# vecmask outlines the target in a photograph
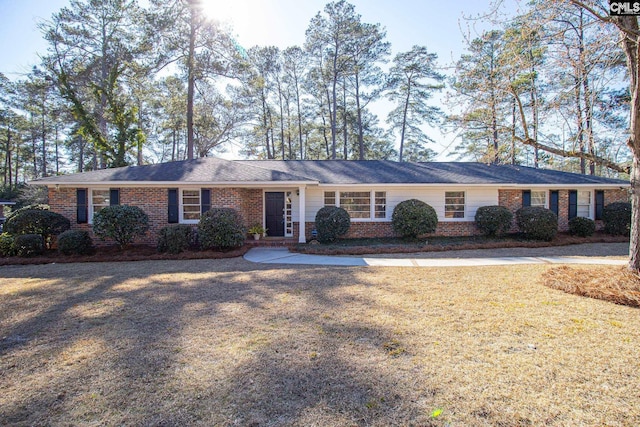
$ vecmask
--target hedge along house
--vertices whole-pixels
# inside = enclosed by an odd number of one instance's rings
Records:
[[[69,218],[75,228],[90,229],[94,213],[106,206],[116,204],[136,205],[149,215],[150,227],[145,243],[155,244],[159,229],[171,224],[197,224],[202,213],[213,207],[230,207],[239,211],[247,226],[257,223],[267,228],[269,237],[278,237],[295,242],[305,242],[311,238],[316,213],[323,206],[340,206],[350,213],[352,225],[347,237],[385,237],[394,235],[391,222],[394,207],[402,201],[414,198],[424,201],[435,208],[439,219],[436,235],[463,236],[478,234],[474,219],[477,207],[501,204],[514,212],[522,206],[543,206],[558,214],[560,231],[567,231],[569,218],[580,216],[595,219],[599,227],[603,207],[609,203],[628,200],[629,183],[622,180],[517,166],[459,162],[415,163],[377,160],[371,161],[310,160],[300,161],[232,161],[215,158],[200,159],[102,170],[38,179],[31,184],[47,185],[51,209]]]

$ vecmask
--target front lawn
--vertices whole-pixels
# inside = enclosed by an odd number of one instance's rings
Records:
[[[343,425],[400,426],[595,425],[621,426],[640,425],[640,318],[638,309],[569,294],[543,286],[547,265],[469,268],[377,268],[275,267],[253,264],[238,258],[225,260],[150,261],[1,267],[0,274],[0,425],[155,425],[330,426]],[[605,277],[618,267],[594,266],[589,269]]]

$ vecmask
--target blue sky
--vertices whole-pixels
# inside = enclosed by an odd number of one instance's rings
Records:
[[[457,58],[463,50],[463,39],[461,27],[466,31],[471,30],[473,36],[475,23],[464,20],[462,16],[475,16],[491,11],[490,0],[462,0],[455,2],[426,0],[351,0],[364,22],[379,23],[385,27],[394,53],[410,49],[413,44],[425,45],[428,49],[437,53],[443,65]],[[275,45],[282,48],[303,44],[306,29],[310,20],[328,2],[317,0],[202,0],[207,3],[207,9],[231,21],[239,42],[247,48],[257,44],[264,45]],[[0,71],[13,79],[27,72],[39,62],[37,53],[45,53],[46,46],[37,27],[39,21],[48,18],[62,7],[69,4],[69,0],[0,0],[0,14],[2,21],[0,28]],[[515,0],[505,0],[505,6],[514,11],[517,6]]]

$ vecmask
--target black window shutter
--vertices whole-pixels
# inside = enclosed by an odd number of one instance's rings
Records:
[[[204,213],[211,209],[211,194],[210,189],[201,189],[201,213]]]
[[[522,207],[526,207],[531,206],[531,191],[529,190],[523,190],[522,195]]]
[[[88,189],[76,189],[77,201],[77,223],[88,223]]]
[[[119,197],[119,189],[110,189],[110,204],[111,206],[118,205],[120,204]]]
[[[598,220],[602,220],[603,215],[604,201],[604,191],[602,190],[597,190],[595,193],[595,219]]]
[[[556,216],[559,216],[559,191],[555,190],[551,191],[550,192],[550,202],[549,206],[550,210],[556,214]]]
[[[570,191],[569,192],[569,198],[568,215],[568,219],[571,219],[577,216],[577,192],[576,190],[572,190]]]
[[[178,189],[168,189],[168,223],[179,223],[179,212],[178,193]]]

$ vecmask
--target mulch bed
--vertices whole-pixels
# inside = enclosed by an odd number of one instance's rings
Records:
[[[622,243],[630,241],[626,236],[613,236],[602,233],[597,233],[589,237],[577,237],[564,233],[560,233],[551,242],[526,240],[516,235],[495,239],[481,237],[459,238],[428,238],[421,242],[414,242],[404,243],[399,239],[370,239],[369,243],[366,239],[343,239],[333,244],[302,244],[291,248],[292,251],[307,254],[330,255],[354,255],[429,252],[438,252],[456,250],[494,249],[505,248],[535,248],[564,246],[588,243]]]
[[[640,307],[640,276],[626,267],[603,267],[598,270],[565,266],[560,266],[549,270],[542,275],[542,281],[546,286],[572,294],[611,302],[632,307]],[[608,270],[603,274],[603,268]]]

